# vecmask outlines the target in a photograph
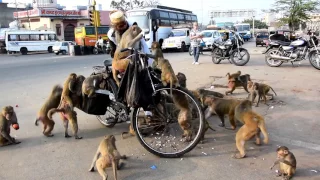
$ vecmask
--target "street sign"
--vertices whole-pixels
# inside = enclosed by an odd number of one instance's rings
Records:
[[[230,10],[213,10],[209,11],[209,16],[212,18],[217,18],[234,17],[250,17],[255,16],[256,12],[256,10],[252,9],[234,9]]]

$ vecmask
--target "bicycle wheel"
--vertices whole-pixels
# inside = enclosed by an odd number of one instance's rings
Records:
[[[156,90],[155,93],[154,99],[158,99],[159,103],[155,104],[151,111],[153,113],[152,118],[147,118],[143,112],[142,108],[135,108],[132,114],[132,119],[133,127],[136,133],[136,136],[143,147],[156,156],[167,158],[174,158],[179,157],[190,151],[198,144],[201,139],[201,136],[204,132],[205,121],[201,105],[198,100],[194,98],[192,94],[187,89],[179,87],[180,88],[172,88],[172,92],[173,96],[185,97],[188,104],[188,115],[189,128],[192,132],[192,137],[188,140],[182,135],[184,131],[182,129],[178,121],[178,115],[187,111],[181,111],[176,107],[170,94],[170,87],[163,87]],[[180,132],[182,136],[179,136]]]

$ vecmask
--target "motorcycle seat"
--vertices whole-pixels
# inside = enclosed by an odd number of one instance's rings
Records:
[[[104,61],[104,65],[108,67],[108,66],[112,66],[112,60],[110,59],[108,59]]]
[[[275,40],[273,41],[271,41],[277,43],[283,46],[288,46],[292,43],[290,42],[283,41]]]

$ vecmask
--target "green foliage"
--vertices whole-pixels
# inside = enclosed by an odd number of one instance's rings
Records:
[[[110,6],[112,8],[118,9],[119,10],[126,11],[131,9],[130,0],[112,0]],[[157,1],[159,0],[131,0],[132,6],[132,8],[142,7],[143,6],[159,5],[161,4]]]
[[[254,23],[255,29],[266,29],[269,27],[266,25],[267,24],[259,20],[254,20]],[[253,28],[253,20],[251,19],[246,19],[241,23],[249,23],[251,28],[252,26]]]
[[[284,16],[284,17],[279,20],[282,22],[288,24],[291,30],[293,30],[300,26],[299,25],[299,24],[304,22],[309,19],[310,19],[307,13],[317,10],[317,6],[319,5],[319,0],[276,0],[273,6],[274,7],[276,8],[272,9],[271,8],[271,12],[275,12],[277,13],[282,12]]]

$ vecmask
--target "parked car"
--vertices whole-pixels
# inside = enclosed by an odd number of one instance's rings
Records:
[[[269,33],[267,32],[261,32],[257,34],[256,41],[256,46],[260,45],[263,46],[268,44],[269,38]]]
[[[219,30],[205,30],[200,33],[203,35],[203,38],[202,38],[205,44],[205,48],[204,46],[203,49],[212,49],[212,46],[214,42],[219,41],[221,42],[222,40],[221,34],[217,31]]]
[[[189,38],[190,33],[190,29],[188,28],[180,28],[176,29],[173,29],[169,35],[168,38],[164,39],[162,46],[162,48],[163,50],[168,49],[178,49],[183,52],[188,50],[190,46],[190,36]]]
[[[60,53],[64,55],[68,54],[69,52],[69,44],[71,45],[75,45],[75,43],[71,41],[57,41],[52,48],[53,52],[57,55],[61,54]]]

